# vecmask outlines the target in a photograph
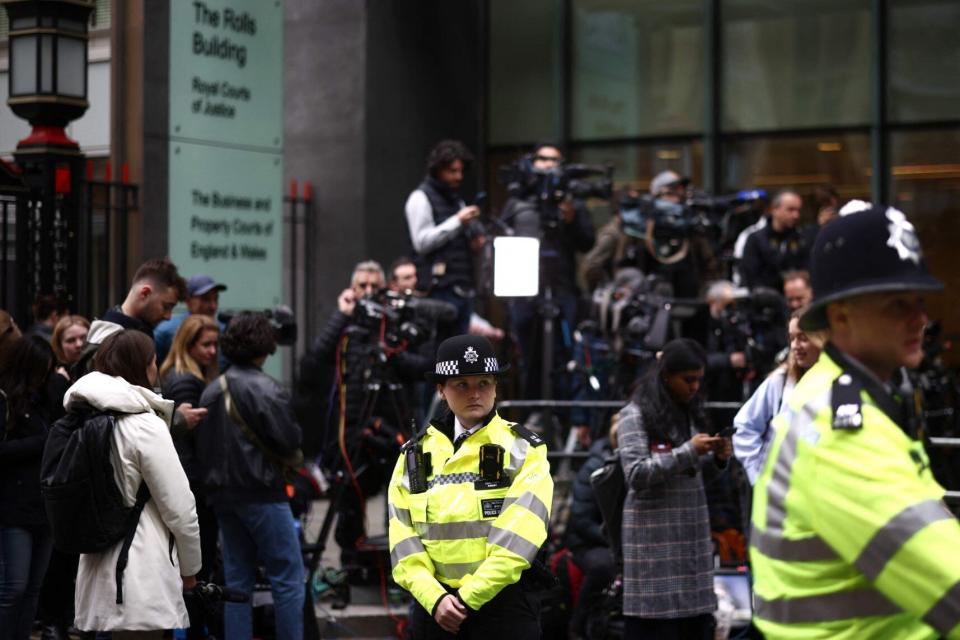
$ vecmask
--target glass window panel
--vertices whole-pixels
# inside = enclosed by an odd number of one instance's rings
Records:
[[[490,5],[490,36],[489,139],[488,144],[531,143],[538,140],[559,138],[561,130],[558,114],[561,101],[558,71],[559,42],[558,29],[559,3],[555,0],[525,0],[521,2],[494,0]]]
[[[40,93],[53,93],[53,35],[43,35],[40,39],[41,52],[40,59],[40,65],[41,69],[40,78]]]
[[[957,36],[957,29],[960,24],[960,4],[955,0],[889,0],[888,93],[888,117],[895,122],[908,122],[955,119],[960,118],[960,40]]]
[[[649,0],[575,0],[573,4],[572,97],[572,137],[581,140],[605,139],[669,133],[694,133],[703,130],[704,112],[704,3],[700,0],[677,0],[667,3]]]
[[[58,41],[57,54],[57,81],[58,85],[57,93],[67,96],[83,97],[87,70],[85,51],[85,42],[79,39],[60,37]]]
[[[11,91],[12,95],[21,95],[36,93],[36,75],[37,71],[36,44],[36,36],[15,37],[11,42],[13,67]]]
[[[776,0],[724,0],[722,4],[723,33],[722,125],[725,130],[756,131],[776,129],[868,124],[870,119],[870,60],[871,42],[869,0]]]
[[[917,229],[929,268],[946,286],[946,292],[929,296],[927,300],[929,318],[943,321],[944,334],[956,344],[956,337],[960,332],[960,305],[956,305],[956,296],[960,289],[960,272],[957,268],[957,249],[960,243],[960,128],[918,131],[892,132],[890,136],[890,155],[892,167],[891,184],[894,204],[905,212]],[[960,350],[947,351],[946,357],[952,366],[960,365]]]
[[[778,189],[787,188],[796,189],[804,199],[803,224],[814,222],[813,189],[821,185],[830,185],[836,189],[842,202],[853,198],[870,199],[870,144],[868,135],[856,133],[838,134],[832,133],[819,135],[756,137],[728,140],[723,145],[723,189],[728,192],[744,189],[758,188],[766,190],[771,197]]]

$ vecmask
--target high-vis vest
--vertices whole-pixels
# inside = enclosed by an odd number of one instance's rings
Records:
[[[754,493],[750,555],[754,574],[755,623],[768,639],[827,638],[960,638],[960,526],[942,501],[944,489],[934,480],[921,442],[908,437],[859,386],[846,389],[852,379],[824,352],[816,365],[805,374],[791,396],[788,409],[774,420],[775,438]]]
[[[427,611],[432,613],[439,599],[448,593],[443,584],[458,590],[459,597],[471,608],[478,610],[505,587],[518,581],[522,571],[530,566],[547,535],[553,488],[545,446],[536,446],[528,439],[515,432],[511,424],[495,414],[490,421],[467,438],[456,452],[449,438],[432,425],[419,439],[425,454],[430,453],[432,467],[425,493],[411,493],[404,452],[400,456],[389,485],[389,536],[394,580],[414,596]],[[500,486],[488,487],[479,474],[480,447],[490,442],[503,448],[505,479]]]

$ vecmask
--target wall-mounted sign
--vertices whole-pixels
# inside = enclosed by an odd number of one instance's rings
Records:
[[[170,2],[168,198],[169,254],[184,276],[203,272],[229,287],[220,297],[221,309],[266,309],[282,302],[282,236],[283,6],[279,0],[178,0]],[[281,363],[272,361],[271,372],[278,373]]]

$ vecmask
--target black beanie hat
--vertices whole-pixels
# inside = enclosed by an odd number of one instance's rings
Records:
[[[681,371],[695,370],[706,367],[706,354],[702,346],[694,340],[687,338],[677,338],[669,342],[663,347],[660,358],[660,370],[667,373],[675,373]]]

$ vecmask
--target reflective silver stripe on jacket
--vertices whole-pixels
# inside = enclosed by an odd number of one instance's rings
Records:
[[[463,578],[469,574],[475,573],[483,562],[459,563],[441,563],[434,561],[434,566],[436,571],[437,577],[452,580],[458,580]]]
[[[490,532],[492,521],[470,521],[439,523],[415,523],[414,525],[421,539],[426,540],[459,540],[475,538],[486,538]]]
[[[771,559],[791,562],[811,562],[833,560],[839,559],[837,555],[830,546],[818,536],[800,539],[787,539],[778,534],[773,534],[767,531],[762,531],[754,527],[751,531],[750,538],[750,544],[757,550]]]
[[[409,537],[397,543],[391,553],[391,559],[393,566],[397,566],[402,559],[417,553],[425,552],[422,542],[417,537]]]
[[[409,528],[412,523],[410,510],[397,507],[391,503],[388,506],[389,517],[395,518]]]
[[[960,581],[954,584],[924,616],[923,621],[931,626],[945,636],[960,623]]]
[[[518,534],[508,530],[492,527],[491,532],[487,540],[489,544],[496,545],[508,550],[532,563],[536,556],[539,548]]]
[[[756,615],[761,619],[782,624],[795,624],[820,623],[864,617],[897,615],[903,611],[891,602],[878,591],[871,589],[846,591],[820,595],[767,601],[755,593],[754,598]]]
[[[876,580],[890,560],[911,537],[929,525],[942,520],[952,520],[954,517],[940,500],[928,500],[907,507],[893,517],[877,531],[855,560],[854,565],[871,581]]]
[[[516,437],[509,453],[509,461],[505,468],[508,473],[510,478],[514,478],[519,470],[523,467],[530,445],[526,439],[520,437]]]
[[[534,514],[543,522],[545,527],[549,527],[549,512],[545,504],[532,492],[526,492],[516,498],[505,498],[502,507],[501,514],[510,506],[515,504],[524,508]]]
[[[806,562],[835,560],[839,557],[828,544],[816,535],[800,539],[789,539],[784,537],[784,525],[786,518],[786,498],[788,494],[802,426],[814,422],[819,412],[830,406],[829,392],[824,396],[815,398],[803,406],[800,412],[792,415],[778,453],[767,489],[766,530],[752,528],[750,543],[757,551],[774,560],[794,562]]]

